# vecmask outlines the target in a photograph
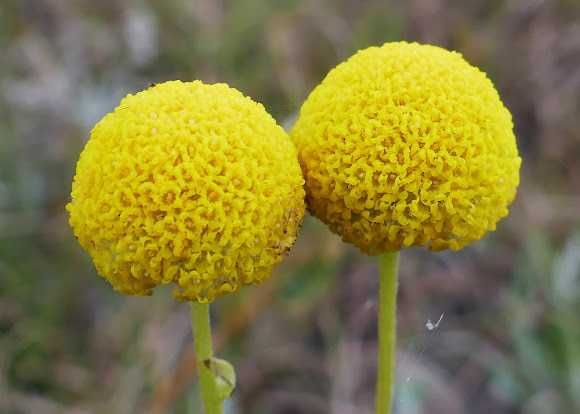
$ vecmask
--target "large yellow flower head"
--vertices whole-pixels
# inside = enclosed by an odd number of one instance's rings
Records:
[[[115,110],[107,115],[95,126],[78,162],[69,206],[70,223],[81,245],[89,252],[98,270],[119,292],[147,296],[155,286],[174,282],[178,287],[177,298],[207,302],[222,294],[235,291],[242,285],[259,282],[268,277],[272,270],[294,243],[304,212],[303,179],[295,149],[289,137],[261,105],[224,84],[207,85],[200,82],[170,81],[124,98]]]
[[[362,50],[332,70],[306,100],[291,134],[298,148],[300,161],[305,175],[309,210],[346,241],[354,244],[367,254],[378,254],[414,245],[422,245],[434,250],[462,248],[495,228],[497,222],[508,213],[508,206],[514,198],[519,181],[520,159],[516,145],[510,113],[502,103],[493,85],[483,72],[467,63],[460,54],[433,46],[396,42]]]

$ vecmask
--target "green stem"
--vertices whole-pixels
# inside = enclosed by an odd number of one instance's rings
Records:
[[[376,397],[376,414],[390,414],[392,407],[393,391],[395,379],[396,332],[396,313],[398,278],[398,264],[399,252],[386,253],[379,257],[380,286],[379,291],[378,326],[378,338],[379,342],[378,357],[378,367]]]
[[[205,409],[205,414],[222,414],[222,402],[217,392],[214,377],[207,364],[209,360],[213,357],[211,329],[210,321],[209,304],[205,304],[193,302],[191,304],[191,315],[197,364],[200,380],[200,393]]]

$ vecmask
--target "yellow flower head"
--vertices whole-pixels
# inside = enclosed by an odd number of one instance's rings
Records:
[[[172,282],[178,285],[177,298],[207,302],[222,294],[236,291],[240,286],[264,280],[293,244],[304,213],[303,180],[295,149],[289,137],[261,105],[224,84],[207,85],[200,82],[170,81],[126,97],[114,111],[108,114],[95,126],[78,162],[72,189],[72,200],[67,207],[70,214],[70,223],[80,243],[91,255],[98,271],[119,291],[126,294],[149,295],[155,286]]]
[[[492,83],[481,71],[467,63],[461,55],[433,46],[397,42],[362,50],[332,70],[307,99],[291,135],[297,145],[306,183],[307,199],[310,211],[344,239],[369,254],[378,254],[414,245],[422,245],[434,250],[462,248],[495,228],[498,221],[508,214],[508,206],[514,198],[519,181],[520,159],[516,145],[510,112],[503,105]]]

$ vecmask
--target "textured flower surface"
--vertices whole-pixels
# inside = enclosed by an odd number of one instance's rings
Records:
[[[95,126],[78,162],[72,189],[72,200],[67,207],[70,214],[70,223],[80,243],[90,254],[98,271],[119,291],[127,294],[148,295],[156,285],[174,282],[179,288],[176,293],[177,298],[207,302],[222,294],[235,291],[242,285],[259,282],[268,277],[272,270],[294,243],[304,212],[304,182],[294,147],[289,137],[261,105],[224,84],[207,85],[200,82],[170,81],[126,97],[114,111],[108,114]]]
[[[434,46],[396,42],[362,50],[332,70],[304,103],[291,135],[298,148],[300,161],[305,175],[308,207],[310,211],[344,239],[369,254],[378,254],[414,245],[422,245],[434,250],[459,249],[495,229],[497,222],[508,213],[508,206],[514,198],[519,181],[520,159],[516,145],[510,112],[503,105],[494,86],[484,73],[467,63],[460,54]]]

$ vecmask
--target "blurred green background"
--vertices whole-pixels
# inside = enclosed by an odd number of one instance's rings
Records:
[[[360,48],[393,40],[417,40],[455,49],[489,74],[514,116],[518,142],[524,161],[518,198],[497,232],[459,253],[430,253],[418,248],[404,251],[401,272],[396,414],[580,413],[580,60],[580,0],[401,1],[345,0],[226,1],[80,0],[0,0],[0,413],[198,413],[188,308],[172,299],[169,288],[149,298],[126,298],[115,293],[95,272],[90,260],[73,239],[65,213],[75,162],[92,126],[125,95],[166,79],[225,81],[264,104],[281,124],[289,128],[302,101],[328,70]],[[364,414],[372,411],[375,368],[377,270],[373,261],[340,242],[315,220],[308,218],[295,249],[269,282],[216,302],[214,313],[216,342],[220,355],[236,364],[239,386],[227,407],[228,413]]]

